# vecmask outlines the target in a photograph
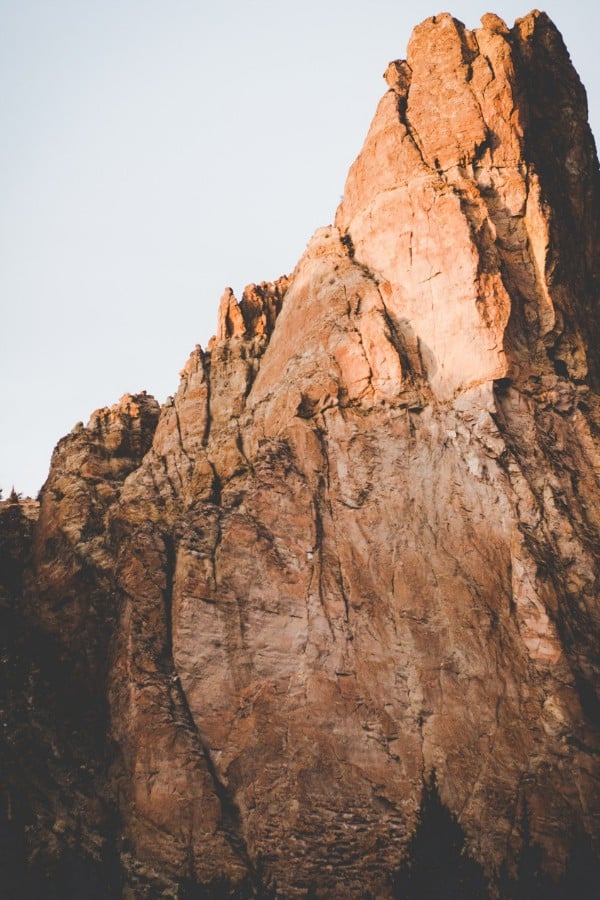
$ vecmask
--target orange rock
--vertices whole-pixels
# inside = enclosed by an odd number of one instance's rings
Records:
[[[111,816],[90,806],[78,833],[69,813],[67,777],[57,790],[53,815],[63,823],[51,847],[111,846],[123,873],[126,897],[173,896],[199,885],[222,896],[253,896],[268,887],[282,897],[391,897],[393,878],[414,848],[413,838],[433,785],[465,837],[465,848],[496,890],[501,869],[517,874],[519,855],[536,846],[542,871],[560,880],[576,833],[596,840],[599,830],[597,699],[599,492],[598,170],[582,89],[557,31],[544,14],[534,12],[511,28],[489,13],[473,33],[446,13],[415,28],[406,60],[389,64],[388,87],[348,181],[334,226],[318,230],[291,277],[246,288],[239,303],[228,288],[220,304],[217,335],[206,352],[197,346],[181,373],[179,391],[161,408],[148,396],[127,397],[59,443],[42,496],[31,561],[23,555],[27,621],[53,642],[86,687],[91,719],[99,725],[97,773],[80,788],[119,812],[116,833],[105,839]],[[85,756],[85,742],[51,732],[61,772]]]

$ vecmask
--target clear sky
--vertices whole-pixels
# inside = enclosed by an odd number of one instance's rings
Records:
[[[162,401],[178,387],[178,373],[196,342],[205,345],[215,329],[218,302],[224,287],[230,284],[238,296],[246,283],[272,279],[292,270],[315,228],[332,222],[349,166],[359,150],[385,84],[381,77],[389,60],[404,56],[411,28],[428,16],[447,10],[473,28],[483,13],[493,10],[510,24],[532,8],[522,2],[454,2],[446,6],[383,0],[228,0],[0,0],[0,337],[0,487],[35,494],[46,478],[52,449],[59,438],[98,407],[112,404],[124,393],[145,389]],[[543,5],[561,31],[588,92],[593,129],[600,134],[600,84],[597,37],[600,32],[600,5],[560,1]]]

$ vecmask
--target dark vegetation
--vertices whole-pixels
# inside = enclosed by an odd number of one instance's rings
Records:
[[[482,868],[465,853],[465,836],[455,816],[451,814],[441,801],[434,772],[423,790],[418,826],[409,844],[407,862],[393,877],[393,900],[449,900],[454,897],[461,900],[487,900],[489,895]]]
[[[418,826],[409,844],[407,861],[393,876],[393,900],[500,900],[595,900],[599,897],[600,873],[600,860],[594,852],[588,835],[575,834],[564,874],[558,883],[543,871],[541,848],[532,842],[527,808],[524,809],[521,823],[522,847],[512,875],[504,866],[496,884],[487,883],[481,867],[466,852],[465,835],[456,817],[449,812],[440,799],[434,772],[423,791]]]

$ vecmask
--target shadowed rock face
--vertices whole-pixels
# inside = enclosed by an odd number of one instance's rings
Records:
[[[228,290],[221,301],[217,338],[190,355],[176,395],[161,408],[144,394],[97,413],[57,446],[39,515],[7,599],[19,607],[14,639],[21,655],[10,677],[31,685],[32,698],[21,706],[13,699],[7,747],[30,751],[9,755],[5,818],[28,884],[93,884],[103,867],[112,874],[99,897],[174,896],[388,897],[408,882],[396,873],[409,865],[425,809],[434,809],[462,859],[464,850],[481,867],[470,883],[495,887],[520,876],[519,860],[534,847],[541,877],[562,878],[576,837],[600,834],[598,675],[599,428],[598,165],[587,119],[585,95],[558,32],[544,14],[533,12],[510,29],[492,14],[473,33],[447,14],[427,20],[412,33],[407,59],[389,64],[386,92],[349,178],[334,226],[317,231],[291,278],[247,288],[239,304]],[[25,786],[32,770],[39,782],[35,791]]]

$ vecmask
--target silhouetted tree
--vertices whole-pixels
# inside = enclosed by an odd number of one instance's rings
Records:
[[[456,818],[443,804],[439,795],[435,772],[423,789],[418,825],[409,844],[407,862],[393,878],[393,895],[396,900],[466,900],[488,900],[489,896],[483,871],[480,865],[467,855],[465,848],[465,835]]]
[[[556,883],[543,869],[541,848],[532,841],[529,812],[525,804],[523,811],[521,826],[522,846],[517,862],[516,877],[508,876],[505,866],[499,878],[499,891],[501,900],[597,900],[599,895],[600,875],[600,859],[593,849],[589,837],[578,832],[574,837],[563,877]]]
[[[545,900],[552,887],[550,880],[543,874],[541,862],[542,858],[541,848],[532,842],[530,822],[528,807],[525,802],[523,809],[521,826],[522,842],[522,847],[517,866],[517,879],[513,889],[514,900]]]
[[[595,853],[588,835],[577,834],[574,839],[566,866],[565,875],[561,882],[559,900],[571,900],[575,898],[579,900],[597,900],[600,890],[600,857]]]

